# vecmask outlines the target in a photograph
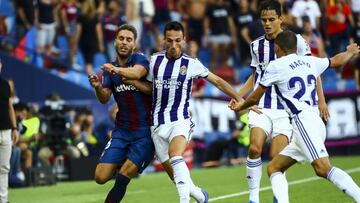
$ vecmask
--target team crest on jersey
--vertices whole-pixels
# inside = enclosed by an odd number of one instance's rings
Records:
[[[180,67],[180,73],[181,75],[185,75],[187,71],[187,67],[184,65]]]

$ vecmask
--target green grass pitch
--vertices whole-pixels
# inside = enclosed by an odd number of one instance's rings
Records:
[[[113,180],[104,185],[98,185],[93,181],[82,181],[80,182],[62,182],[52,186],[34,187],[23,189],[10,189],[9,194],[10,203],[102,203],[107,193],[113,185]],[[245,166],[237,167],[224,167],[220,168],[192,170],[191,175],[194,182],[198,185],[208,190],[210,195],[210,202],[227,203],[246,203],[248,198],[247,189],[247,185],[245,177]],[[298,164],[289,169],[286,175],[290,185],[289,188],[290,202],[295,203],[343,203],[354,202],[349,198],[328,181],[324,179],[314,178],[315,174],[309,164]],[[134,180],[129,184],[127,192],[123,201],[125,203],[174,203],[178,202],[178,195],[175,187],[169,180],[165,173],[156,173],[142,176]],[[349,157],[332,157],[331,161],[333,165],[348,171],[356,183],[360,186],[360,156],[353,156]],[[263,167],[263,175],[260,196],[262,203],[272,203],[272,192],[270,187],[270,183],[265,171],[266,167]]]

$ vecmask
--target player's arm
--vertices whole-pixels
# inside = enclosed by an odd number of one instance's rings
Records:
[[[323,91],[321,78],[322,77],[318,76],[316,82],[317,84],[316,89],[318,97],[318,108],[320,113],[320,117],[327,121],[328,120],[330,116],[325,99],[324,93]]]
[[[129,84],[134,86],[140,91],[146,94],[151,95],[152,95],[152,83],[146,81],[138,80],[126,80],[124,81],[123,79],[124,83]]]
[[[259,85],[252,94],[248,97],[247,97],[245,101],[241,102],[237,103],[239,104],[235,104],[232,106],[230,106],[231,109],[237,111],[241,111],[249,108],[257,104],[266,91],[267,87],[260,85]]]
[[[104,104],[108,102],[110,98],[111,94],[111,90],[107,88],[102,87],[102,85],[97,76],[95,75],[89,75],[88,77],[90,84],[93,88],[95,92],[95,94],[100,103]]]
[[[330,65],[331,67],[338,68],[345,64],[346,63],[354,56],[359,54],[360,50],[359,46],[355,43],[353,43],[347,46],[347,50],[338,54],[331,58],[330,59],[331,64]]]
[[[224,80],[218,76],[210,72],[209,71],[208,77],[207,75],[206,80],[210,82],[214,85],[220,90],[229,96],[237,101],[241,101],[242,99],[240,95],[231,87],[231,85]]]
[[[143,77],[148,73],[148,70],[143,66],[139,64],[137,64],[130,68],[116,67],[114,65],[107,63],[103,65],[102,69],[111,73],[114,73],[122,76],[128,79],[133,80],[138,80]]]
[[[241,97],[243,97],[252,91],[254,87],[254,74],[251,74],[248,78],[246,82],[245,82],[243,86],[241,86],[238,92]]]

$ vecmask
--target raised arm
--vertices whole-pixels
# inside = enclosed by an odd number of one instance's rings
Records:
[[[231,87],[231,85],[224,80],[218,76],[210,72],[209,71],[208,77],[205,79],[210,82],[214,85],[220,90],[229,96],[237,101],[241,101],[242,99],[240,95]]]
[[[338,68],[340,67],[349,61],[353,56],[358,55],[360,51],[360,47],[355,43],[353,43],[347,46],[347,50],[338,54],[331,58],[330,59],[331,63],[331,67]]]
[[[140,65],[134,65],[133,67],[129,68],[116,67],[111,64],[108,63],[103,65],[102,69],[109,72],[113,73],[118,74],[128,79],[134,80],[138,80],[146,75],[148,71],[144,66]]]

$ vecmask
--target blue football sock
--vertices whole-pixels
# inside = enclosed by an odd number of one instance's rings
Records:
[[[130,181],[131,180],[127,177],[121,174],[117,174],[115,181],[115,183],[113,187],[108,194],[106,199],[104,203],[119,203],[123,198],[125,194],[127,186]]]

